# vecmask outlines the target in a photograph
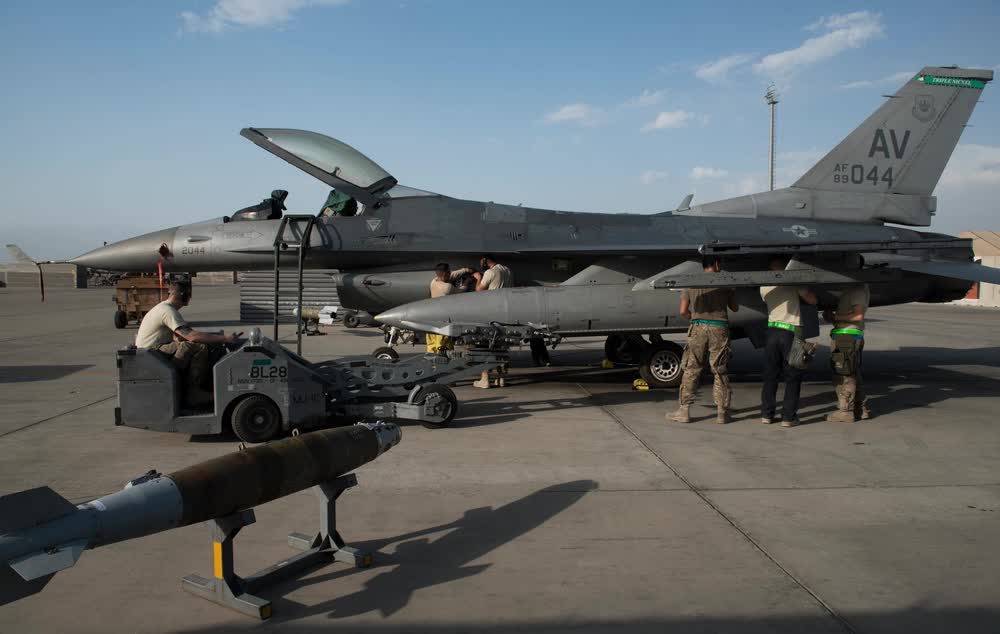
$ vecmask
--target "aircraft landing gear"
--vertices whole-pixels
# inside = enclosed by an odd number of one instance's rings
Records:
[[[683,347],[671,341],[661,340],[643,347],[639,365],[640,376],[646,381],[649,387],[657,388],[679,387],[683,374]]]
[[[639,363],[643,348],[647,345],[640,335],[622,335],[614,334],[607,337],[605,344],[605,358],[617,365],[635,365]]]

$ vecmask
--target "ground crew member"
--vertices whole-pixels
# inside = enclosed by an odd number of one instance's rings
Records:
[[[430,292],[431,298],[441,297],[457,292],[464,292],[465,288],[456,288],[455,284],[463,275],[472,274],[478,282],[480,273],[474,271],[470,268],[461,268],[452,272],[448,263],[440,263],[435,266],[435,277],[430,283]],[[447,350],[454,350],[454,344],[450,337],[427,332],[425,337],[427,353],[442,354]]]
[[[509,268],[497,262],[493,255],[487,254],[482,257],[480,264],[484,272],[478,282],[476,287],[476,291],[494,290],[500,288],[509,287],[513,285],[513,278],[512,273]]]
[[[854,422],[860,419],[868,419],[872,416],[864,393],[861,374],[862,354],[864,343],[864,318],[870,303],[870,291],[867,284],[857,284],[844,289],[839,299],[836,311],[824,311],[824,318],[834,326],[831,332],[831,366],[833,370],[833,382],[837,396],[837,411],[827,416],[827,420],[833,422]]]
[[[679,407],[674,413],[666,415],[669,421],[690,423],[690,407],[696,398],[701,373],[707,361],[714,376],[713,394],[717,409],[717,423],[724,424],[730,421],[731,390],[728,374],[728,365],[731,355],[728,314],[727,309],[734,312],[738,310],[734,290],[730,288],[689,288],[681,293],[680,314],[690,322],[687,338],[687,345],[683,358],[683,374],[679,394]],[[721,271],[721,264],[717,256],[705,256],[702,261],[704,272],[717,273]]]
[[[763,383],[761,393],[761,423],[773,424],[776,411],[776,396],[779,379],[784,375],[785,387],[782,409],[782,427],[793,427],[799,425],[798,408],[803,371],[789,365],[789,355],[795,337],[802,338],[802,323],[800,305],[802,301],[814,306],[818,299],[810,289],[790,286],[765,286],[760,288],[760,294],[768,308],[768,320],[764,350]],[[770,262],[770,271],[781,271],[787,267],[789,259],[777,257]]]
[[[358,208],[356,200],[350,196],[335,189],[331,189],[329,194],[321,209],[320,214],[327,217],[334,216],[353,216],[357,214]]]
[[[192,329],[180,314],[180,309],[189,304],[191,296],[191,286],[184,282],[172,282],[169,287],[168,299],[154,306],[141,320],[135,343],[138,348],[155,349],[168,356],[174,365],[185,377],[185,404],[190,407],[200,407],[210,405],[213,399],[212,392],[204,386],[211,383],[211,371],[208,344],[236,344],[243,332],[232,333],[228,335],[206,333]]]
[[[513,275],[509,268],[497,262],[494,256],[486,253],[481,259],[480,264],[483,272],[476,286],[476,291],[480,292],[513,286]],[[483,371],[480,380],[473,383],[474,387],[485,389],[491,387],[489,371]],[[497,366],[497,387],[504,387],[506,370],[505,366]]]

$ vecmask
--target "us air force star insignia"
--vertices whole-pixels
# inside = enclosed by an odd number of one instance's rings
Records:
[[[914,105],[911,110],[912,115],[918,120],[926,123],[935,117],[937,113],[934,104],[933,96],[924,94],[914,96]]]
[[[806,226],[796,224],[789,227],[784,227],[782,231],[791,233],[793,235],[798,238],[807,238],[818,233],[818,230],[806,227]]]
[[[382,220],[379,218],[370,218],[365,221],[370,231],[374,232],[374,231],[378,230],[382,223]]]

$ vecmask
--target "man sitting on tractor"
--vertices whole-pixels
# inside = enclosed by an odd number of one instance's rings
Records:
[[[212,391],[205,386],[211,384],[211,364],[209,350],[209,344],[236,344],[243,332],[232,333],[228,335],[202,332],[192,329],[180,314],[180,309],[189,304],[192,295],[190,284],[183,282],[172,282],[169,288],[168,299],[156,305],[142,318],[136,338],[135,344],[137,348],[154,349],[168,356],[176,368],[186,376],[184,402],[187,407],[198,408],[209,406],[213,400]]]

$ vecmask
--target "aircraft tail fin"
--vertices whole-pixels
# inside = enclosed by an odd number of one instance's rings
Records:
[[[15,262],[25,264],[34,264],[36,261],[29,256],[16,244],[7,244],[6,248],[11,258],[15,260]]]
[[[858,127],[798,180],[792,187],[859,193],[931,195],[987,82],[993,80],[993,71],[952,67],[924,67]]]
[[[34,594],[42,590],[55,573],[74,564],[86,546],[85,542],[65,545],[68,547],[43,551],[5,561],[0,561],[0,606]],[[48,487],[40,487],[0,497],[0,535],[12,533],[39,525],[75,511],[77,507]]]

